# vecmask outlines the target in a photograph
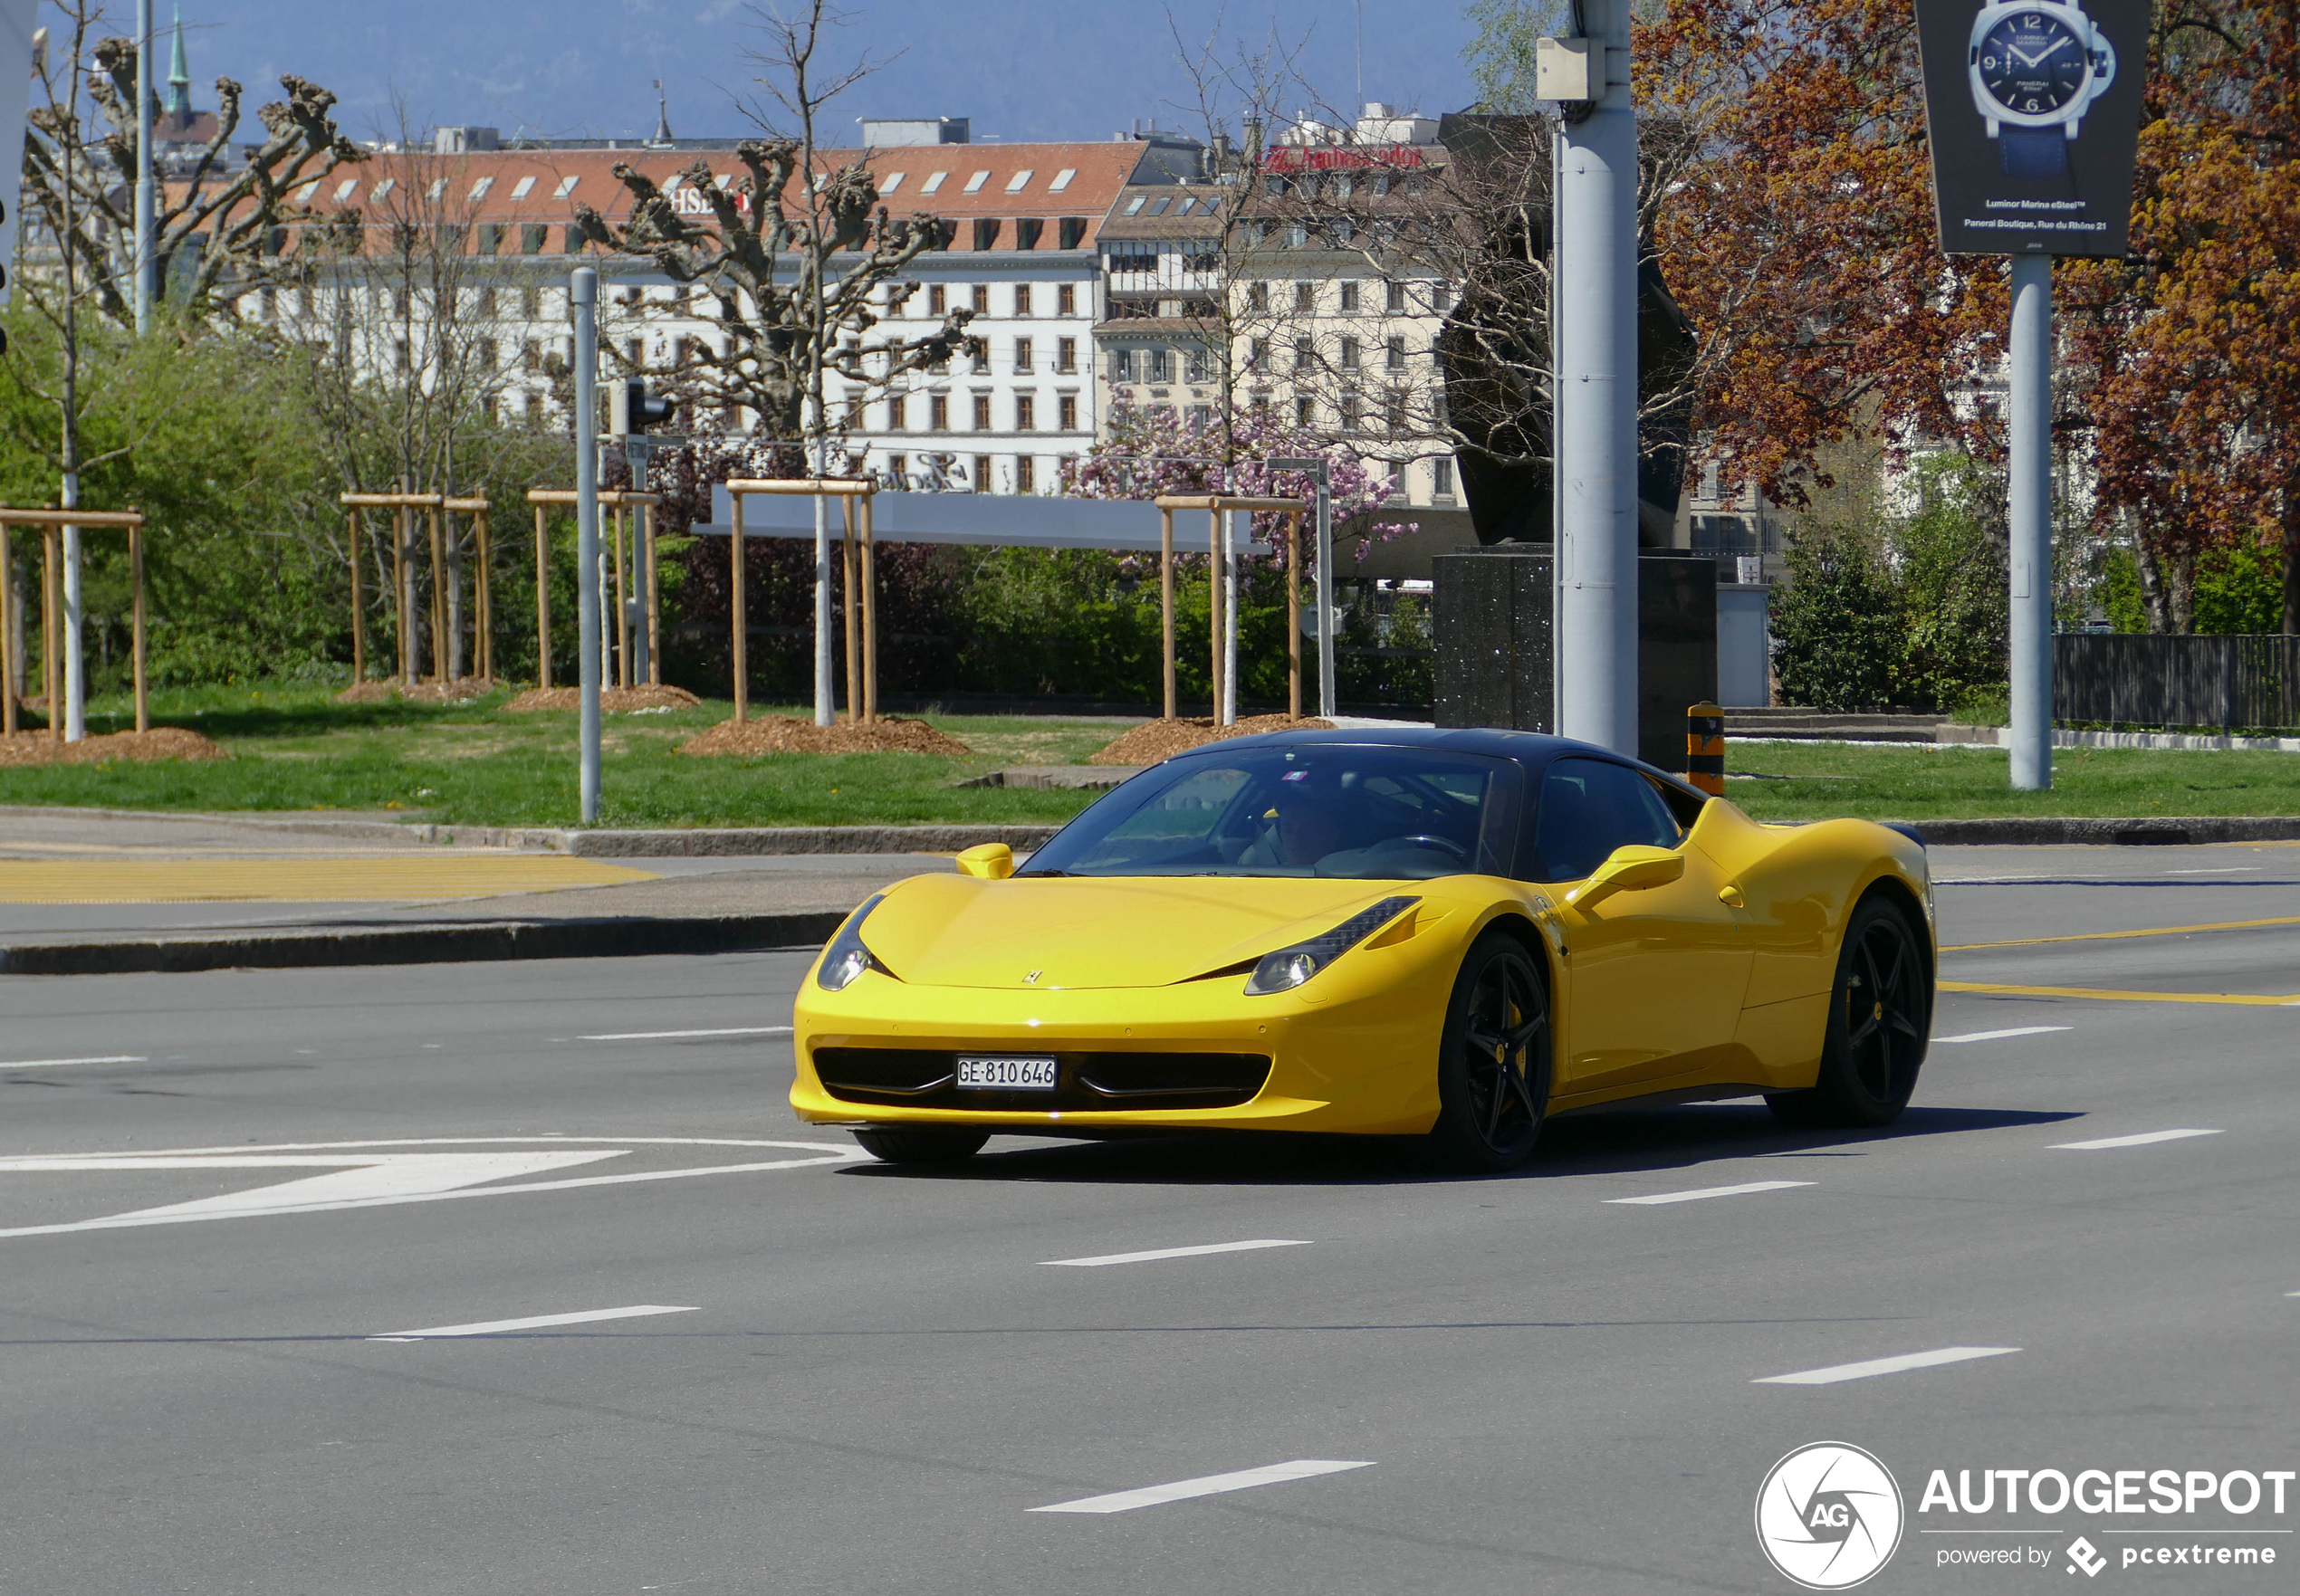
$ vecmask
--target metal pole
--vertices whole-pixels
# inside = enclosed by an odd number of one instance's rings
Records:
[[[134,201],[134,271],[133,301],[135,329],[139,335],[148,332],[157,266],[153,240],[155,220],[154,136],[152,115],[151,62],[153,42],[153,0],[137,0],[137,176]]]
[[[597,271],[580,266],[570,273],[570,303],[575,320],[576,441],[580,640],[580,816],[584,824],[597,823],[599,812],[600,784],[601,592],[599,580],[596,383],[597,372]]]
[[[1162,528],[1160,573],[1162,642],[1163,718],[1172,721],[1178,715],[1176,682],[1174,603],[1174,547],[1172,510],[1161,507]]]
[[[1316,580],[1315,591],[1318,607],[1318,634],[1319,649],[1318,674],[1319,715],[1330,719],[1337,712],[1333,563],[1333,538],[1329,464],[1321,457],[1316,475],[1315,506]]]
[[[62,530],[62,649],[65,741],[79,741],[86,737],[82,626],[81,555],[79,527],[66,524]],[[64,473],[62,482],[62,509],[78,508],[79,478],[76,472]]]
[[[2052,257],[2036,254],[2012,257],[2009,368],[2010,655],[2011,787],[2017,790],[2046,790],[2052,786],[2052,590],[2050,416],[2052,407],[2053,312],[2051,300]]]
[[[1584,0],[1590,35],[1603,44],[1604,86],[1585,120],[1567,123],[1557,202],[1556,291],[1559,297],[1555,434],[1561,509],[1562,600],[1557,624],[1563,665],[1562,733],[1633,756],[1638,748],[1635,233],[1638,175],[1635,119],[1629,81],[1629,0]]]

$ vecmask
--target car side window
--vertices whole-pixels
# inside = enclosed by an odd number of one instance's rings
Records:
[[[1632,768],[1600,760],[1568,758],[1553,761],[1545,777],[1535,819],[1534,846],[1526,878],[1546,882],[1576,881],[1589,875],[1618,847],[1634,845],[1676,848],[1683,833],[1647,779]]]

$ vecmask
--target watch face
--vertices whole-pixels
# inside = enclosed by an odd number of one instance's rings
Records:
[[[2087,81],[2091,67],[2082,41],[2058,18],[2039,11],[2016,12],[1991,27],[1980,44],[1978,63],[1983,83],[1997,100],[2011,112],[2033,115],[2055,112],[2076,99]]]

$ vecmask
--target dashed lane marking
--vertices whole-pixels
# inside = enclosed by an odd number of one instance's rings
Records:
[[[24,1060],[0,1063],[0,1071],[149,1062],[147,1056],[103,1056],[81,1057]]]
[[[2294,916],[2132,930],[2066,934],[1942,947],[1939,951],[1948,953],[2058,943],[2110,940],[2126,940],[2216,932],[2300,925],[2300,916]]]
[[[1299,1459],[1255,1468],[1201,1477],[1032,1508],[1030,1512],[1104,1515],[1129,1511],[1153,1505],[1373,1467],[1373,1460]]]
[[[1989,995],[2059,998],[2084,1000],[2167,1003],[2248,1007],[2300,1007],[2300,994],[2272,995],[2172,992],[1941,980],[1936,984],[1939,991]]]
[[[614,1033],[580,1036],[574,1039],[592,1042],[650,1039],[678,1039],[723,1037],[786,1035],[793,1033],[792,1026],[778,1026],[672,1030],[632,1033]]]
[[[438,1338],[457,1338],[502,1334],[528,1330],[699,1311],[698,1307],[658,1305],[638,1305],[628,1306],[431,1327],[369,1336],[367,1340],[379,1342],[410,1342]]]
[[[2017,1352],[2024,1349],[2014,1347],[1954,1346],[1759,1379],[1751,1382],[1788,1385],[1817,1385],[1836,1383]]]
[[[1934,1045],[1960,1045],[2016,1038],[2030,1036],[2069,1031],[2074,1027],[2066,1026],[2033,1026],[1989,1030],[1943,1037],[1936,1037],[1931,1039]]]
[[[1811,1186],[1816,1182],[1798,1180],[1767,1180],[1741,1184],[1609,1199],[1605,1199],[1609,1204],[1641,1206],[1661,1205]]]
[[[1263,1238],[1056,1260],[1041,1260],[1041,1266],[1092,1267],[1270,1248],[1296,1247],[1313,1244],[1306,1240]]]
[[[2092,1151],[2119,1149],[2225,1133],[2219,1129],[2178,1128],[2051,1145],[2053,1150]]]

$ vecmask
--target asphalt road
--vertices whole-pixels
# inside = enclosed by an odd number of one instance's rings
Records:
[[[1214,1141],[1101,1146],[1006,1140],[956,1174],[898,1173],[788,1114],[789,1046],[783,1026],[803,955],[5,980],[0,1006],[0,1587],[7,1592],[1261,1592],[1784,1591],[1751,1523],[1760,1481],[1785,1453],[1823,1440],[1864,1448],[1893,1469],[1906,1502],[1901,1548],[1867,1589],[2291,1591],[2300,1505],[2165,1515],[1919,1509],[1932,1469],[2268,1471],[2300,1468],[2300,1132],[2293,1011],[2246,997],[2300,1003],[2300,923],[2113,939],[2101,932],[2300,917],[2300,848],[1938,850],[1948,982],[2019,990],[1945,991],[1933,1056],[1906,1119],[1879,1135],[1787,1133],[1750,1104],[1644,1110],[1554,1123],[1529,1171],[1481,1181],[1432,1176],[1404,1149]],[[1099,1496],[1299,1462],[1303,1477],[1109,1512],[1031,1512]],[[2279,1549],[2278,1566],[2123,1566],[2157,1544]],[[1947,1349],[1954,1359],[1812,1384],[1772,1379]],[[1245,1241],[1295,1244],[1078,1267],[1061,1261]],[[1943,1563],[1973,1547],[2036,1549],[2027,1567]],[[2095,1579],[2062,1566],[2079,1532],[2108,1560]],[[1655,1204],[1621,1200],[1754,1185],[1765,1189]],[[2212,1133],[2070,1149],[2174,1129]],[[647,1309],[521,1329],[519,1320]]]

